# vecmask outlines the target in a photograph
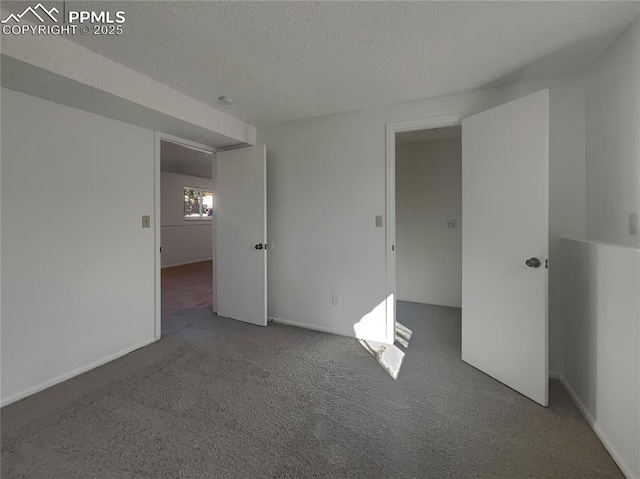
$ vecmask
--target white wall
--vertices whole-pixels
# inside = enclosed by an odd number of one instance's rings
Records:
[[[455,307],[461,307],[462,238],[461,233],[462,201],[461,138],[454,138],[396,145],[396,283],[397,299],[402,300]],[[458,228],[453,229],[448,228],[448,220],[456,220]]]
[[[563,381],[620,467],[628,478],[640,479],[640,341],[640,250],[601,243],[565,240],[562,245],[563,257],[562,265],[565,324],[564,330],[565,354]]]
[[[588,74],[586,94],[586,236],[594,242],[563,240],[561,251],[561,276],[555,293],[562,303],[564,328],[563,338],[564,352],[561,379],[627,478],[640,479],[640,294],[640,249],[640,237],[629,235],[628,214],[640,210],[640,18],[636,20],[601,56]]]
[[[587,193],[587,232],[589,237],[597,240],[640,248],[640,236],[629,235],[628,218],[629,213],[640,213],[640,17],[606,50],[598,60],[589,76],[587,92],[587,147],[586,151]]]
[[[162,267],[177,265],[212,259],[212,241],[213,221],[209,219],[199,220],[184,220],[184,186],[193,186],[213,191],[213,179],[177,174],[162,171],[161,176],[161,225]]]
[[[551,101],[550,166],[550,197],[551,259],[553,263],[557,238],[564,236],[584,237],[584,183],[584,86],[581,77],[520,85],[376,108],[259,128],[258,141],[268,146],[268,197],[269,239],[276,246],[269,251],[269,316],[306,326],[354,336],[354,328],[367,313],[378,311],[387,294],[385,280],[385,229],[375,227],[375,216],[385,213],[385,123],[451,114],[470,115],[543,88],[549,88]],[[557,316],[556,297],[550,297],[550,366],[553,371],[561,369],[561,324]],[[340,293],[340,307],[332,307],[332,293]],[[556,280],[551,272],[552,287]]]
[[[153,214],[154,137],[153,132],[2,88],[2,140],[2,273],[2,404],[7,403],[148,343],[154,341],[154,229],[141,229],[141,216]]]

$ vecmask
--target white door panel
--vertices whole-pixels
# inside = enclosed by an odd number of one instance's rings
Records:
[[[462,359],[519,392],[543,405],[548,403],[547,274],[545,263],[548,256],[548,169],[549,101],[548,90],[543,90],[462,120],[463,230],[462,329]],[[538,268],[526,266],[525,260],[536,257],[542,263]]]
[[[266,245],[267,241],[266,206],[266,147],[261,145],[216,153],[216,180],[215,203],[216,233],[216,270],[217,314],[226,317],[263,326],[267,325],[267,264]]]

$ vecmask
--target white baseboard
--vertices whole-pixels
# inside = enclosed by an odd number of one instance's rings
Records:
[[[157,340],[152,338],[119,351],[115,353],[102,358],[87,365],[78,368],[69,372],[60,375],[29,388],[25,390],[2,399],[0,407],[3,407],[55,385],[112,361],[143,347],[149,345]]]
[[[161,266],[161,269],[185,265],[198,263],[208,261],[212,261],[212,258],[206,258],[204,259],[200,259],[181,263],[171,264]]]
[[[567,382],[562,375],[559,375],[559,380],[585,419],[591,427],[603,445],[623,474],[628,479],[640,479],[640,477],[634,475],[630,467],[625,462],[612,444],[605,432],[600,427],[597,421],[592,415],[574,390]]]
[[[317,331],[349,337],[354,337],[345,335],[330,328],[326,328],[293,321],[272,317],[268,318],[273,322],[301,328]]]
[[[307,324],[273,317],[269,317],[269,320],[278,323],[295,327],[317,331],[336,335],[350,338],[358,340],[360,339],[354,334],[347,334],[328,328],[317,326]],[[393,342],[388,342],[384,340],[376,339],[371,339],[363,338],[363,339],[389,344],[393,344]]]

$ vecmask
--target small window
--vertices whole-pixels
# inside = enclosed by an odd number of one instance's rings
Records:
[[[211,191],[190,187],[184,187],[184,219],[210,219],[213,215],[213,194]]]

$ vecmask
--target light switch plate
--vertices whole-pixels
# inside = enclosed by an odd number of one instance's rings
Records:
[[[142,228],[150,228],[150,216],[148,215],[143,215],[142,218]]]
[[[375,220],[375,226],[378,227],[383,227],[383,216],[381,215],[376,215]]]
[[[638,213],[631,213],[629,216],[629,234],[632,235],[637,236],[638,234]]]

